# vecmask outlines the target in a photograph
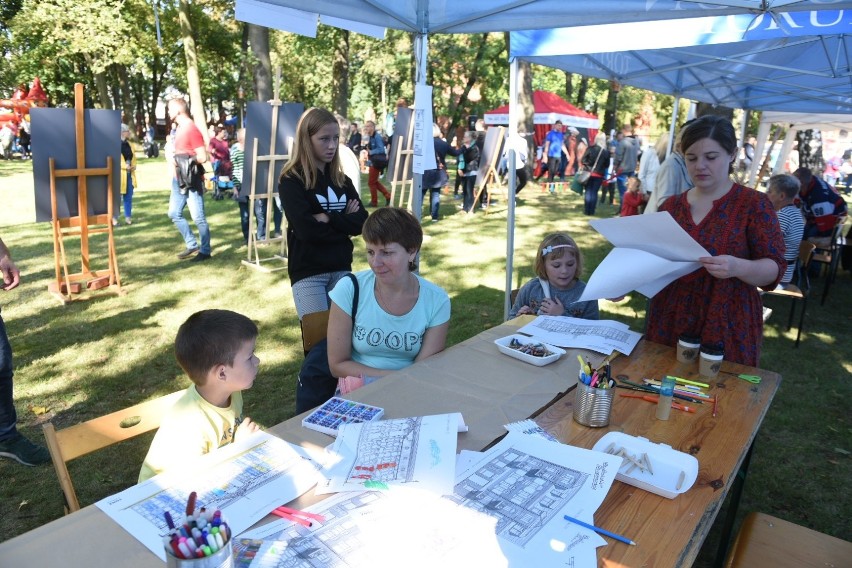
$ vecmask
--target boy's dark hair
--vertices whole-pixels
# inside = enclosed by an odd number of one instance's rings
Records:
[[[255,323],[244,315],[228,310],[211,309],[194,313],[180,326],[175,341],[175,355],[180,366],[193,382],[200,386],[205,384],[208,372],[217,365],[233,365],[236,354],[242,347],[244,342],[254,340],[258,335],[258,329]]]

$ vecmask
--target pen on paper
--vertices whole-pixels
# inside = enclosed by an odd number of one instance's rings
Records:
[[[607,530],[584,522],[564,514],[564,519],[578,525],[612,538],[629,545],[636,546],[635,542],[625,537],[618,535]]]

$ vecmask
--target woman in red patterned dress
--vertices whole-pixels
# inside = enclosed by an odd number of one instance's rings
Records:
[[[770,290],[776,286],[785,270],[785,247],[777,218],[768,199],[764,194],[732,182],[730,175],[737,152],[736,134],[732,124],[722,117],[708,115],[695,120],[683,130],[681,145],[694,188],[663,203],[660,210],[669,212],[680,225],[713,256],[699,259],[703,267],[671,283],[652,299],[648,318],[647,339],[674,347],[680,334],[700,337],[702,344],[723,347],[725,360],[758,367],[762,337],[762,307],[757,288]]]

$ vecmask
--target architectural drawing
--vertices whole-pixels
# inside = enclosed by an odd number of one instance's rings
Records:
[[[186,497],[193,491],[198,492],[197,506],[215,510],[226,510],[233,503],[243,498],[259,488],[289,474],[289,470],[299,465],[300,459],[294,461],[292,454],[281,454],[264,441],[230,460],[221,463],[210,469],[203,480],[191,479],[165,489],[130,507],[136,514],[158,527],[161,536],[168,534],[168,528],[164,519],[163,511],[169,511],[177,515],[186,509]]]
[[[315,485],[317,480],[316,465],[306,453],[285,441],[265,432],[258,432],[198,458],[186,467],[175,468],[100,501],[96,505],[112,519],[162,559],[166,560],[162,537],[168,533],[164,513],[168,511],[177,522],[184,517],[187,498],[194,490],[197,494],[196,508],[220,509],[233,534],[240,534],[276,507],[294,499]]]
[[[358,444],[357,455],[347,477],[347,481],[368,480],[375,483],[400,482],[412,482],[416,458],[422,417],[416,417],[382,422],[377,424],[364,424]]]
[[[362,558],[368,548],[360,539],[361,530],[354,520],[356,511],[368,508],[385,497],[387,493],[373,492],[364,492],[355,494],[348,494],[342,499],[330,499],[310,509],[324,516],[326,520],[320,525],[316,524],[310,528],[294,523],[271,535],[264,538],[267,543],[271,540],[277,541],[263,547],[256,556],[257,560],[253,565],[265,568],[345,568],[350,566],[369,565],[369,558]]]
[[[545,331],[562,334],[576,338],[583,336],[594,336],[611,341],[626,343],[630,338],[631,331],[627,330],[620,330],[608,325],[601,325],[594,323],[590,323],[582,324],[571,321],[566,318],[543,318],[534,322],[535,326]]]
[[[501,538],[523,548],[550,520],[554,518],[583,487],[590,474],[568,468],[529,454],[516,448],[510,447],[480,465],[456,485],[454,494],[445,498],[465,507],[484,513],[497,519],[496,533]]]
[[[455,477],[455,458],[459,424],[458,413],[430,416],[403,418],[370,422],[345,424],[340,427],[337,438],[328,453],[332,456],[329,467],[321,472],[326,480],[317,486],[316,495],[345,491],[388,490],[412,487],[442,495],[451,493]]]

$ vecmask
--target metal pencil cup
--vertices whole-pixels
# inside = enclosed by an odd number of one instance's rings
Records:
[[[573,410],[573,417],[575,421],[583,425],[591,427],[603,427],[609,425],[612,403],[615,389],[609,388],[605,389],[595,388],[578,381],[576,391],[576,397]]]
[[[234,564],[231,538],[225,545],[215,553],[208,557],[189,559],[181,559],[176,557],[167,551],[166,554],[167,559],[166,564],[167,568],[233,568]]]

